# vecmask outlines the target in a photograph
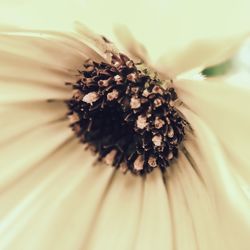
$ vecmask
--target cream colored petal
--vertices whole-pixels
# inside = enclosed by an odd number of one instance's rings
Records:
[[[170,51],[161,56],[155,67],[164,75],[175,77],[181,74],[181,73],[196,69],[200,72],[205,68],[214,65],[221,63],[225,61],[235,55],[250,33],[238,35],[221,39],[213,39],[199,40],[192,42],[188,44],[183,48]]]
[[[126,249],[133,243],[136,236],[138,222],[138,218],[140,214],[140,200],[142,192],[142,180],[129,175],[124,176],[119,173],[112,175],[113,169],[105,166],[97,166],[93,168],[93,158],[87,153],[83,151],[83,147],[74,141],[62,148],[46,159],[33,170],[18,182],[14,183],[0,198],[1,207],[4,204],[2,212],[2,230],[4,241],[0,243],[2,247],[7,245],[9,249],[92,249],[91,244],[98,244],[97,249],[111,249],[106,247],[111,245]],[[93,241],[102,227],[102,234],[98,240],[92,243],[93,238]],[[58,236],[61,240],[55,241]],[[103,224],[105,216],[107,221]],[[6,230],[10,225],[12,229]],[[29,237],[32,233],[32,239]]]
[[[180,250],[198,249],[196,237],[196,233],[193,224],[193,219],[190,215],[188,208],[187,209],[186,199],[182,189],[180,180],[178,180],[178,176],[173,172],[173,168],[168,170],[168,176],[166,179],[166,187],[169,198],[170,207],[171,211],[171,218],[173,237],[173,249]],[[177,166],[172,166],[175,167]]]
[[[0,184],[1,188],[12,182],[15,182],[16,179],[20,178],[24,175],[31,169],[36,166],[37,163],[41,161],[49,155],[55,150],[59,147],[63,145],[69,138],[73,136],[72,132],[70,128],[68,128],[68,121],[57,121],[55,122],[49,123],[42,126],[31,129],[30,131],[14,138],[7,143],[0,146],[1,153],[0,164],[1,168],[0,173]]]
[[[84,152],[83,147],[78,145],[78,143],[75,139],[73,142],[68,143],[56,151],[46,158],[19,180],[12,184],[6,191],[2,193],[0,200],[1,206],[1,226],[0,231],[2,240],[0,244],[2,249],[80,249],[81,245],[84,244],[83,237],[92,231],[89,231],[93,217],[98,208],[103,196],[107,190],[112,173],[111,168],[92,168],[93,158]]]
[[[45,102],[26,102],[28,103],[9,104],[5,105],[1,105],[0,110],[0,114],[1,140],[0,145],[5,146],[7,143],[17,139],[18,137],[30,132],[30,130],[39,128],[40,127],[66,118],[67,109],[64,103],[55,102],[51,103]]]
[[[221,79],[216,79],[204,81],[182,81],[176,82],[179,98],[209,126],[220,141],[226,153],[233,163],[234,169],[238,175],[240,175],[250,183],[250,171],[249,164],[250,160],[249,149],[250,136],[249,132],[250,122],[250,112],[248,108],[250,104],[250,87],[246,85],[240,85],[240,78],[238,78],[239,83],[230,83],[226,82]]]
[[[17,182],[13,183],[0,197],[2,224],[2,235],[4,240],[0,244],[8,249],[97,249],[152,249],[152,245],[157,246],[157,249],[164,249],[171,246],[170,222],[166,192],[160,173],[156,171],[143,183],[143,179],[132,176],[130,174],[124,175],[119,172],[114,173],[112,168],[99,165],[93,168],[93,159],[75,141],[58,150]],[[55,241],[55,237],[62,240]]]
[[[171,215],[173,228],[174,245],[174,249],[178,250],[193,249],[211,249],[224,250],[228,249],[223,244],[224,239],[222,236],[217,219],[216,209],[211,199],[210,193],[203,181],[203,176],[200,175],[199,170],[200,165],[197,167],[196,157],[188,154],[186,149],[185,153],[180,151],[179,157],[176,163],[171,166],[167,171],[166,178],[166,187],[169,197],[169,201],[171,208]],[[185,144],[189,145],[191,141],[187,141]],[[192,140],[190,137],[188,140]]]
[[[145,45],[153,61],[161,56],[162,54],[169,53],[174,50],[178,51],[192,43],[191,42],[196,40],[213,39],[221,37],[226,37],[244,32],[249,31],[249,17],[247,9],[250,7],[248,0],[234,1],[230,1],[230,5],[226,0],[220,2],[213,0],[208,2],[196,0],[188,1],[176,0],[178,1],[161,1],[163,0],[150,1],[140,0],[136,2],[132,0],[128,1],[122,1],[118,2],[114,0],[109,0],[104,2],[89,0],[83,1],[84,13],[82,20],[99,32],[112,36],[112,25],[119,24],[124,24],[130,29],[135,37]]]
[[[78,39],[77,35],[57,32],[46,31],[20,30],[10,29],[0,33],[1,44],[0,47],[0,55],[2,61],[0,71],[0,82],[1,92],[0,100],[3,102],[24,101],[54,99],[65,99],[70,97],[71,93],[70,88],[65,86],[65,82],[75,82],[78,73],[77,70],[82,68],[82,65],[87,58],[91,57],[100,59],[99,55]]]
[[[204,121],[195,114],[187,109],[183,108],[182,112],[188,117],[189,121],[192,125],[195,132],[195,141],[187,141],[186,146],[187,150],[196,162],[197,169],[205,184],[209,198],[216,216],[215,216],[213,221],[217,228],[216,230],[221,238],[225,245],[225,249],[238,249],[247,250],[249,246],[250,220],[250,202],[240,185],[237,179],[237,175],[239,171],[235,171],[241,164],[240,160],[237,162],[232,161],[225,150],[225,148],[216,137],[213,131],[207,125]],[[204,213],[204,217],[209,218],[210,213]]]
[[[133,249],[152,249],[153,246],[157,249],[172,249],[172,241],[171,226],[169,214],[169,205],[167,199],[165,187],[160,172],[156,171],[149,176],[144,181],[140,178],[129,175],[124,176],[118,172],[114,177],[107,193],[99,207],[99,212],[96,216],[92,226],[93,232],[90,237],[86,242],[85,249]]]
[[[229,2],[225,0],[218,1],[214,0],[208,1],[192,0],[188,1],[176,0],[175,1],[169,0],[166,1],[160,0],[153,1],[145,0],[132,1],[134,0],[123,1],[109,0],[104,1],[92,0],[75,0],[71,1],[63,0],[56,0],[52,2],[48,0],[43,1],[39,0],[32,1],[28,0],[21,2],[12,0],[7,2],[5,1],[1,2],[1,15],[3,20],[7,23],[19,23],[22,27],[44,28],[64,30],[68,30],[72,29],[71,25],[73,21],[78,20],[84,23],[99,33],[103,34],[108,38],[112,40],[116,40],[113,35],[113,27],[118,24],[126,25],[132,32],[133,36],[143,43],[149,52],[149,54],[154,61],[162,55],[174,51],[181,50],[191,44],[193,40],[216,39],[220,37],[228,37],[249,31],[249,16],[248,10],[250,5],[248,0],[233,0]]]
[[[0,98],[1,102],[25,101],[32,100],[61,99],[67,98],[69,94],[64,84],[66,81],[72,79],[69,70],[73,63],[69,61],[70,58],[74,60],[79,59],[79,58],[76,52],[68,47],[68,52],[66,46],[64,46],[58,42],[53,41],[40,36],[36,36],[22,35],[22,33],[0,33],[1,38],[0,53],[1,58],[0,67],[0,85],[1,91]],[[66,53],[64,60],[60,59],[64,50]]]
[[[166,189],[165,185],[162,178],[162,173],[157,169],[151,174],[147,176],[144,184],[143,197],[141,211],[137,236],[135,240],[135,249],[139,250],[142,249],[173,249],[173,235],[171,217],[170,210],[170,206]]]
[[[91,215],[92,223],[90,227],[91,230],[89,234],[83,237],[82,248],[89,249],[103,250],[114,249],[133,249],[135,241],[137,237],[140,221],[140,217],[142,206],[143,186],[143,182],[141,178],[137,178],[128,174],[124,176],[121,172],[116,172],[111,181],[106,193],[102,198],[102,202],[98,204],[98,209]]]

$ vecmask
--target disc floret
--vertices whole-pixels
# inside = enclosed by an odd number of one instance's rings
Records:
[[[169,164],[178,156],[178,150],[184,137],[185,131],[185,127],[187,123],[177,110],[174,104],[177,99],[177,95],[174,89],[162,86],[162,82],[157,77],[153,77],[148,74],[148,70],[142,70],[129,58],[123,54],[113,55],[110,63],[102,62],[88,61],[84,66],[84,70],[80,71],[81,75],[80,79],[73,85],[74,92],[72,98],[67,101],[71,126],[82,142],[90,146],[94,152],[98,154],[98,159],[103,161],[117,168],[121,168],[123,172],[130,171],[135,174],[145,175],[158,166],[163,172]]]

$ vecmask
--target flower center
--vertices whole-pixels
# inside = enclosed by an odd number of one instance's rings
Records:
[[[81,141],[98,154],[99,159],[125,172],[129,170],[134,174],[143,175],[150,172],[158,166],[163,172],[177,156],[178,158],[178,150],[183,140],[187,123],[174,106],[177,96],[174,88],[164,88],[161,81],[155,77],[150,76],[147,70],[139,69],[132,60],[123,54],[115,55],[113,53],[111,63],[100,62],[100,63],[89,61],[84,65],[85,69],[81,73],[81,77],[73,86],[73,97],[67,103],[69,110],[68,114],[71,126]]]

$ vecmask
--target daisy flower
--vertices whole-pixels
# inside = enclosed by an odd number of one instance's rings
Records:
[[[225,61],[237,51],[249,30],[248,23],[248,1],[181,1],[83,1],[1,1],[0,52],[1,63],[0,76],[1,155],[0,160],[0,249],[63,250],[133,249],[140,250],[152,249],[187,250],[247,250],[249,246],[250,221],[249,186],[250,177],[249,164],[250,121],[249,117],[250,87],[246,84],[240,84],[240,77],[227,79],[221,76],[206,79],[201,73],[205,68]],[[86,23],[89,28],[78,22],[71,24],[76,20]],[[118,24],[113,34],[112,26]]]

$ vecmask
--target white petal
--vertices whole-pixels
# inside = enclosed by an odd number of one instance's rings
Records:
[[[196,155],[189,155],[185,149],[185,154],[181,151],[177,163],[172,166],[168,171],[166,181],[167,190],[170,198],[171,210],[172,214],[171,215],[173,222],[173,233],[175,245],[175,249],[215,249],[219,250],[226,249],[223,242],[224,240],[221,233],[217,218],[216,210],[210,196],[210,190],[208,190],[199,171],[200,166],[196,166]],[[190,145],[189,140],[185,144]]]
[[[21,136],[25,134],[30,132],[30,130],[39,128],[40,127],[57,121],[61,119],[65,119],[65,116],[67,112],[66,104],[61,103],[35,102],[29,103],[23,103],[2,105],[0,109],[0,114],[1,140],[0,145],[4,146],[12,140],[16,140],[18,136]]]
[[[182,48],[170,51],[161,56],[161,57],[155,66],[163,75],[165,74],[174,77],[180,75],[181,73],[196,69],[200,72],[205,68],[214,65],[221,63],[225,61],[235,55],[241,46],[247,38],[249,34],[243,34],[230,37],[218,39],[213,38],[194,41]]]
[[[117,171],[111,180],[108,188],[102,198],[101,202],[97,204],[98,208],[91,216],[92,219],[91,232],[88,237],[84,236],[86,249],[126,249],[132,249],[134,245],[139,226],[143,192],[143,184],[142,179],[136,178],[130,174],[125,176]]]
[[[249,131],[250,123],[250,112],[248,108],[250,104],[250,86],[240,84],[240,77],[239,79],[239,83],[232,84],[218,79],[202,81],[182,81],[176,82],[179,98],[211,128],[222,144],[226,154],[230,157],[237,175],[239,175],[250,182],[250,171],[249,164],[250,160],[249,149],[250,135]]]
[[[171,220],[166,190],[160,172],[156,171],[145,180],[135,177],[130,174],[124,175],[119,172],[114,173],[112,168],[99,165],[93,168],[93,158],[83,150],[83,146],[75,141],[64,145],[36,164],[32,164],[33,168],[20,178],[9,184],[8,188],[2,189],[0,200],[1,209],[0,216],[2,223],[0,228],[1,238],[5,240],[0,243],[1,248],[18,249],[77,249],[83,247],[87,249],[133,249],[152,249],[153,245],[160,249],[172,248]],[[55,241],[60,235],[61,241]],[[27,159],[26,164],[30,165]],[[37,138],[34,134],[32,138]],[[52,138],[49,134],[47,138]]]
[[[57,121],[55,122],[49,123],[39,127],[31,129],[29,132],[24,133],[5,144],[0,145],[1,151],[0,166],[2,166],[0,172],[0,183],[1,187],[6,185],[18,178],[22,178],[22,176],[29,171],[38,164],[39,161],[41,161],[49,155],[55,150],[62,145],[73,135],[71,130],[68,126],[68,122]]]
[[[10,29],[0,33],[1,44],[0,47],[0,55],[2,61],[0,71],[0,86],[1,88],[0,101],[7,102],[54,99],[66,99],[71,95],[71,91],[65,86],[65,82],[74,82],[76,79],[77,70],[81,68],[85,60],[90,56],[95,58],[100,56],[78,39],[77,35],[62,34],[58,32],[17,30]]]
[[[138,234],[135,240],[136,244],[135,249],[173,249],[173,236],[171,218],[170,210],[170,206],[166,189],[165,185],[163,181],[161,172],[157,168],[152,174],[148,175],[146,180],[144,184],[143,199],[142,203],[140,220],[138,230]]]
[[[20,179],[12,184],[1,196],[0,201],[2,209],[1,214],[2,219],[1,230],[2,237],[1,248],[16,249],[78,249],[84,242],[84,235],[87,236],[93,219],[92,215],[98,210],[98,205],[106,191],[111,174],[111,169],[98,168],[92,169],[93,159],[84,153],[83,147],[78,145],[75,140],[53,153],[38,164],[35,168]],[[55,241],[59,234],[61,240]]]
[[[3,194],[0,199],[2,219],[2,237],[5,240],[0,243],[2,248],[8,246],[9,249],[77,249],[83,247],[86,249],[94,249],[90,247],[95,243],[97,249],[110,249],[106,246],[120,246],[127,250],[131,244],[133,245],[140,216],[140,200],[142,196],[142,180],[129,175],[124,176],[118,173],[112,175],[113,169],[102,166],[97,166],[93,169],[93,158],[84,152],[82,147],[74,142],[66,145],[47,158],[32,171],[17,182],[13,183]],[[54,241],[59,235],[62,240]],[[32,239],[29,237],[32,231]]]
[[[148,1],[140,0],[136,2],[132,0],[120,2],[113,0],[109,0],[104,2],[89,0],[83,2],[84,11],[85,15],[83,15],[82,20],[100,33],[112,36],[112,25],[119,24],[124,24],[130,29],[135,37],[145,45],[153,61],[158,58],[163,54],[180,50],[190,45],[192,41],[199,40],[213,39],[221,37],[227,37],[244,32],[249,31],[249,16],[247,10],[249,7],[249,2],[245,0],[237,1],[231,1],[229,5],[227,1],[216,1],[214,0],[207,2],[196,0],[185,2],[180,0],[174,1],[164,1],[160,0],[152,1]]]
[[[144,182],[139,178],[132,176],[123,176],[119,173],[116,174],[108,192],[104,200],[99,214],[93,227],[94,229],[87,249],[152,249],[153,245],[157,249],[172,249],[172,243],[171,225],[170,221],[168,203],[165,187],[161,175],[157,170],[152,175],[148,176]]]
[[[161,0],[151,1],[140,0],[136,1],[130,0],[124,1],[108,0],[104,1],[90,0],[74,0],[69,3],[67,0],[43,1],[38,0],[34,1],[27,0],[21,3],[17,2],[1,2],[1,16],[6,23],[10,23],[18,24],[24,27],[37,28],[44,28],[64,30],[68,30],[72,29],[72,23],[76,20],[83,22],[99,33],[101,33],[111,40],[115,40],[112,30],[115,25],[120,24],[125,25],[131,30],[133,35],[144,44],[154,62],[162,55],[173,51],[179,51],[191,44],[192,41],[223,37],[244,33],[249,31],[249,17],[248,12],[249,6],[249,0],[234,0],[229,3],[225,0],[219,2],[215,0],[207,1],[194,0],[185,2],[181,0],[169,0],[165,1]]]
[[[186,143],[187,150],[196,162],[197,169],[204,182],[215,212],[216,216],[214,219],[217,223],[218,230],[225,245],[225,249],[248,249],[249,244],[250,222],[250,204],[249,200],[242,189],[237,179],[238,171],[235,171],[237,167],[240,167],[241,162],[232,161],[225,150],[213,133],[213,131],[196,115],[190,111],[183,108],[182,111],[188,118],[195,132],[195,141],[190,141]],[[209,213],[205,213],[204,216],[208,217]]]

